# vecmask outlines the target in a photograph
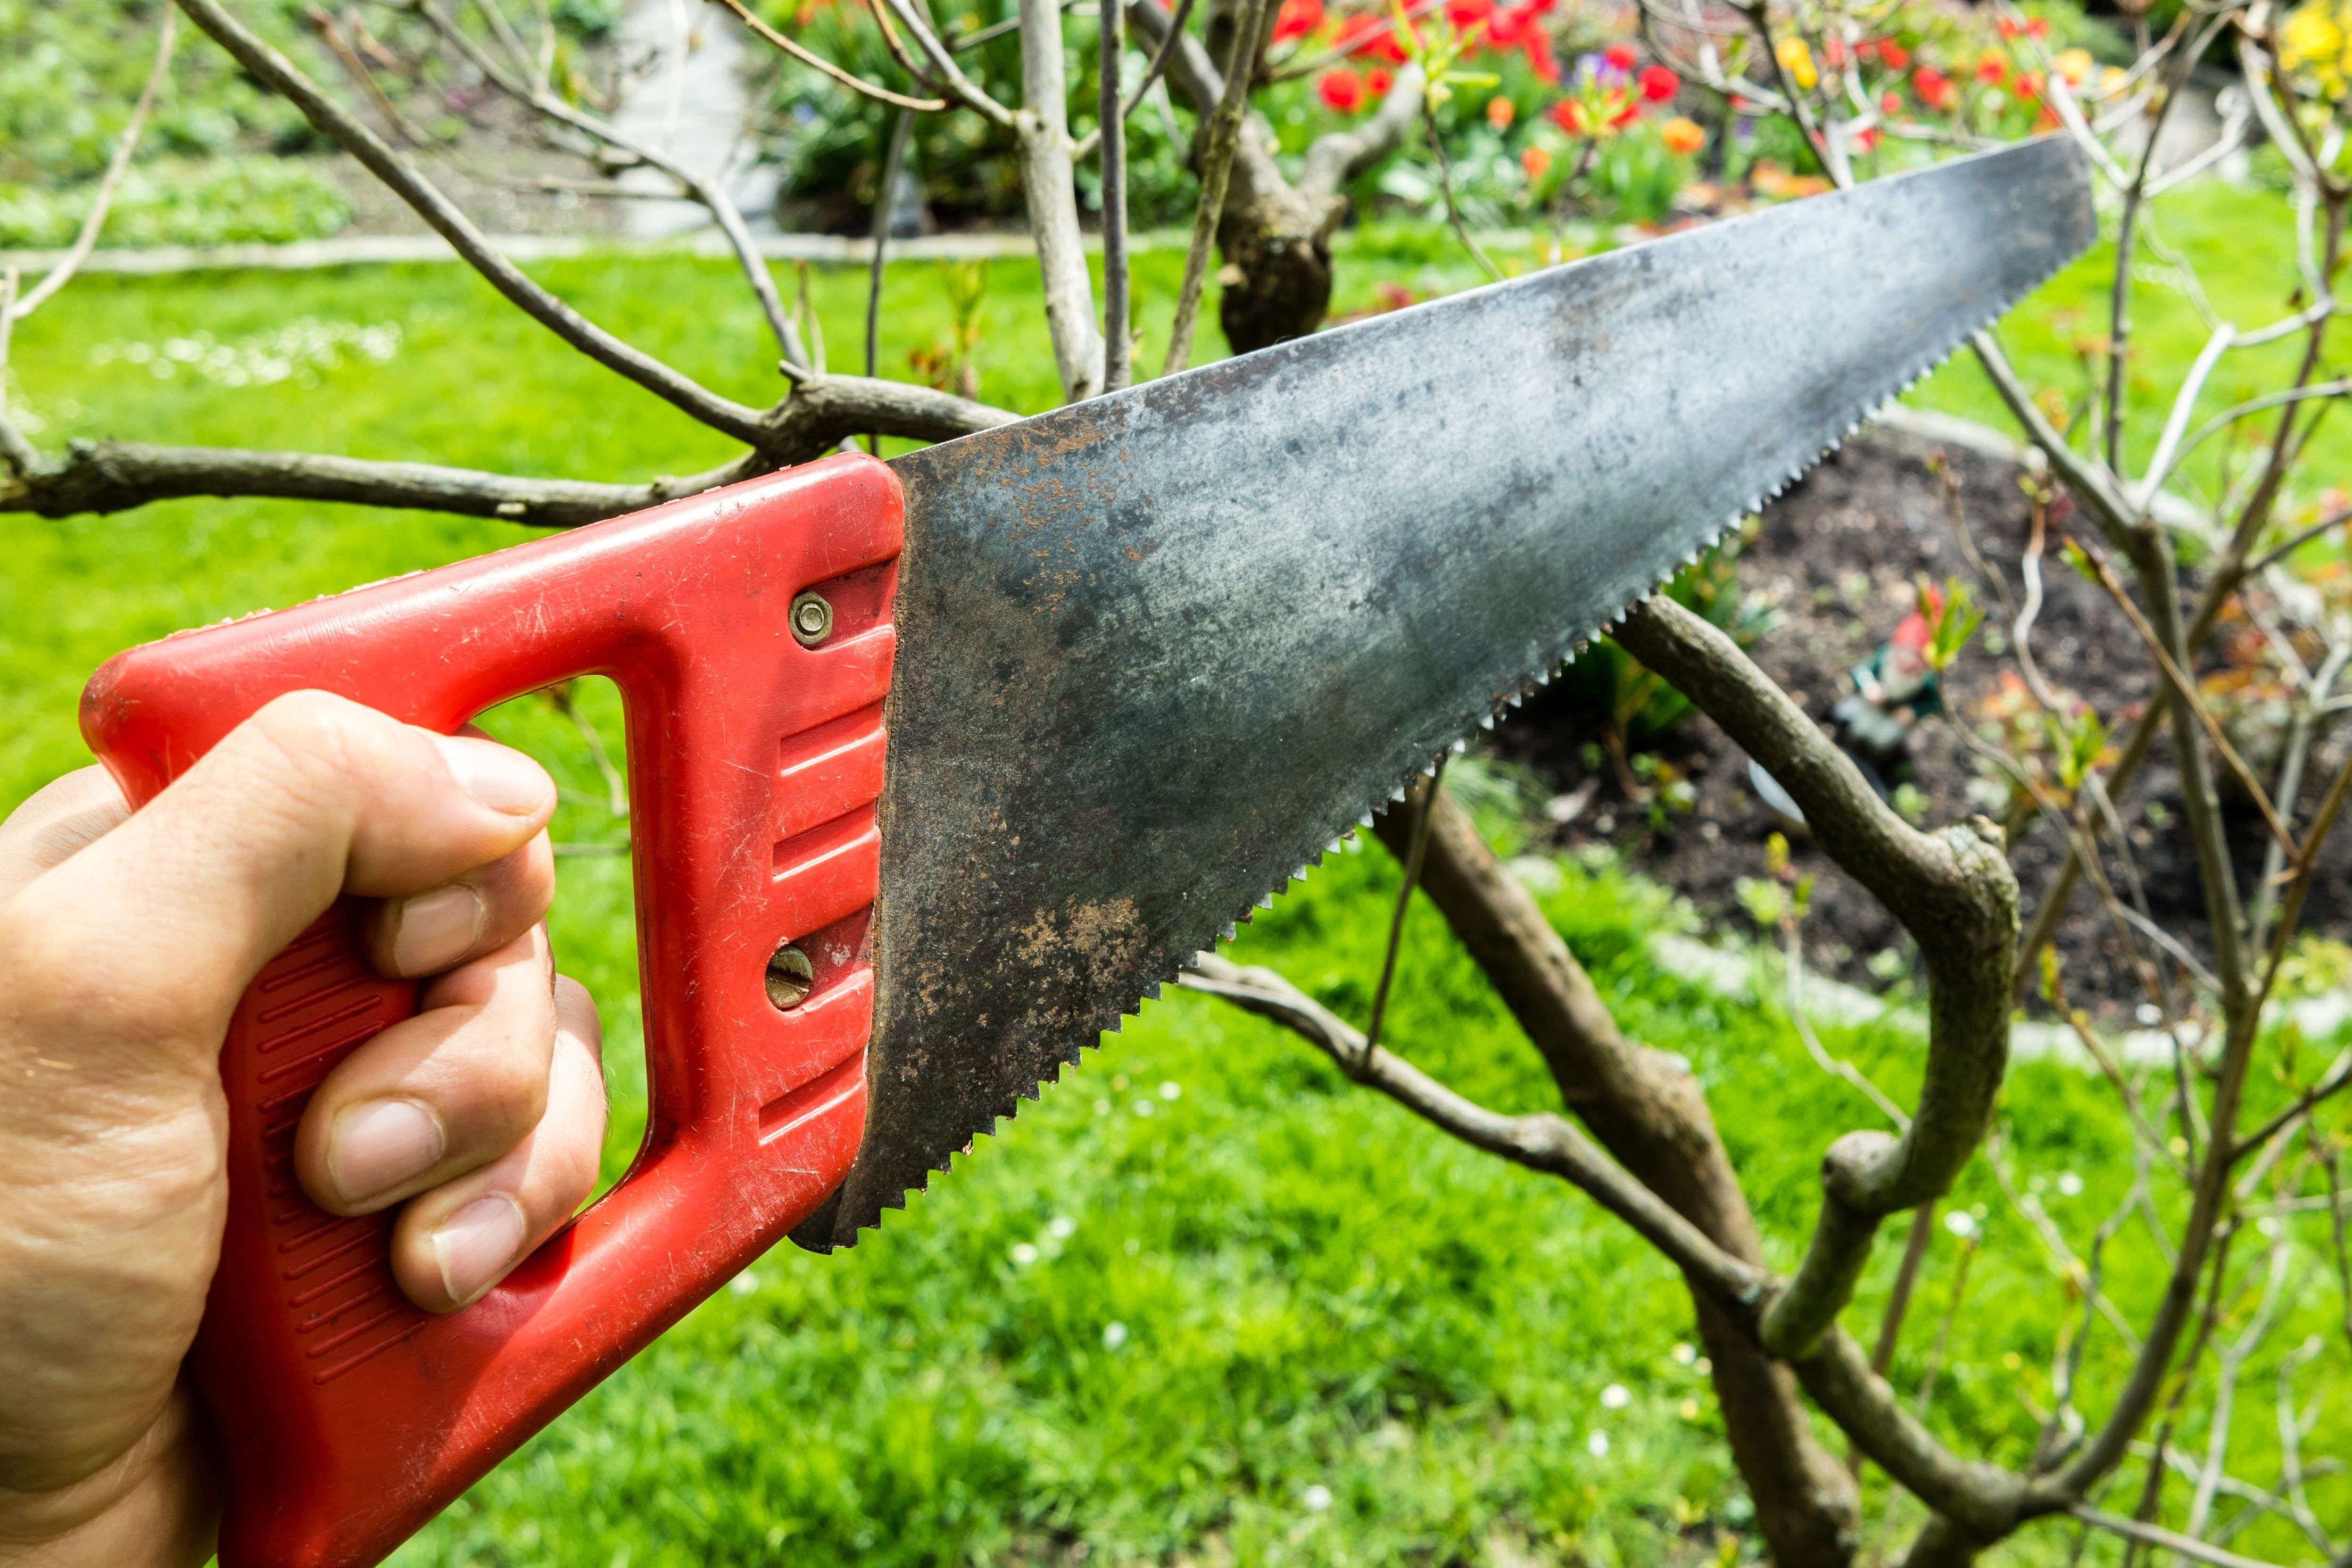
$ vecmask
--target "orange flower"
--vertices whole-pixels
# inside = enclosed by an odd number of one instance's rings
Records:
[[[1507,131],[1513,122],[1515,116],[1515,105],[1508,97],[1498,95],[1488,100],[1485,113],[1489,124],[1498,132]]]
[[[1706,132],[1700,126],[1686,118],[1675,117],[1660,123],[1659,137],[1668,152],[1677,156],[1689,156],[1695,154],[1706,144]]]
[[[1531,183],[1540,181],[1549,171],[1552,162],[1552,155],[1540,145],[1530,144],[1523,149],[1519,156],[1519,162],[1528,181]]]
[[[1979,79],[1988,85],[1998,85],[2006,79],[2009,70],[2009,61],[2005,54],[1996,48],[1987,48],[1977,62],[1976,74]]]

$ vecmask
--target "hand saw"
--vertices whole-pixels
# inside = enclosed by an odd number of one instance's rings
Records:
[[[2082,154],[2055,137],[1947,163],[1395,312],[881,463],[842,455],[462,563],[132,649],[98,673],[83,700],[84,734],[135,803],[142,803],[272,695],[323,687],[445,732],[497,702],[583,674],[609,674],[625,695],[650,1099],[647,1138],[628,1177],[474,1306],[434,1318],[402,1299],[385,1264],[391,1214],[341,1220],[310,1207],[289,1176],[292,1134],[310,1089],[359,1042],[415,1008],[415,986],[373,976],[340,904],[259,974],[224,1046],[232,1197],[219,1268],[192,1361],[228,1465],[224,1568],[334,1568],[374,1563],[540,1427],[784,1234],[819,1251],[847,1245],[1307,867],[1444,750],[1520,699],[1606,624],[2088,242],[2095,230]]]

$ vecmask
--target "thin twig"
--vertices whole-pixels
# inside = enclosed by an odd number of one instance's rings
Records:
[[[2189,70],[2223,22],[2218,19],[2196,47],[2182,49],[2168,69],[2160,102],[2147,130],[2146,143],[2130,183],[2124,193],[2113,266],[2105,407],[2105,461],[2108,471],[2120,475],[2123,413],[2127,353],[2132,325],[2128,308],[2134,232],[2166,123],[2180,100]],[[2148,490],[2152,494],[2159,478],[2152,472]]]
[[[2296,848],[2294,838],[2279,816],[2267,793],[2229,740],[2219,723],[2113,573],[2103,556],[2079,544],[2095,568],[2096,580],[2123,612],[2159,666],[2179,699],[2189,709],[2277,838],[2291,853]]]
[[[2259,1149],[2307,1114],[2319,1104],[2352,1083],[2352,1053],[2346,1054],[2328,1074],[2254,1131],[2242,1136],[2233,1148],[2231,1157],[2234,1162]]]
[[[2279,545],[2249,563],[2244,570],[2245,576],[2255,576],[2285,559],[2300,548],[2352,518],[2352,506],[2331,511],[2319,521],[2299,531]]]
[[[7,414],[7,392],[11,332],[15,318],[12,308],[16,297],[19,275],[14,267],[0,270],[0,458],[20,479],[30,475],[39,463],[39,454],[16,427]]]
[[[1901,1132],[1909,1132],[1913,1118],[1847,1060],[1832,1057],[1821,1042],[1804,1011],[1801,986],[1805,965],[1798,925],[1792,919],[1784,925],[1784,960],[1787,1005],[1792,1025],[1816,1066],[1828,1075],[1846,1082],[1864,1097]]]
[[[1159,43],[1137,87],[1118,108],[1117,118],[1121,123],[1133,114],[1160,78],[1183,37],[1183,30],[1196,0],[1180,0],[1173,14],[1167,19],[1167,30]],[[1100,123],[1073,143],[1073,160],[1082,160],[1090,154],[1104,131]],[[1138,4],[1153,4],[1155,0],[1133,0]],[[1120,10],[1122,25],[1125,19],[1123,5]]]
[[[1190,362],[1194,328],[1205,278],[1209,252],[1221,220],[1242,119],[1246,109],[1266,0],[1244,0],[1225,71],[1223,95],[1210,118],[1201,158],[1199,198],[1168,352],[1161,373],[1166,376],[1184,370]]]
[[[2276,1565],[2239,1555],[2159,1526],[2104,1512],[2085,1503],[2077,1502],[2065,1511],[2074,1517],[2097,1528],[2144,1544],[2163,1548],[2219,1568],[2276,1568]]]
[[[1431,821],[1448,755],[1442,753],[1421,791],[1409,852],[1402,868],[1402,876],[1392,914],[1381,976],[1375,991],[1365,1037],[1367,1052],[1378,1046],[1400,954],[1402,939],[1412,896],[1423,865]]]
[[[162,17],[154,63],[107,166],[92,195],[91,205],[68,253],[35,285],[8,308],[12,319],[26,318],[68,282],[93,250],[121,182],[124,178],[154,104],[169,75],[176,37],[176,13],[167,6]]]
[[[872,225],[872,254],[869,271],[869,287],[865,319],[864,372],[869,378],[877,374],[879,308],[884,283],[887,250],[898,183],[911,131],[915,110],[903,108],[896,119],[887,147]],[[878,455],[880,434],[868,432],[866,438],[868,455]]]
[[[1933,1218],[1937,1205],[1932,1200],[1915,1208],[1906,1245],[1883,1316],[1871,1359],[1871,1370],[1883,1379],[1890,1370],[1916,1282],[1932,1242]],[[1850,1439],[1846,1460],[1849,1473],[1859,1476],[1863,1461],[1862,1449]]]
[[[1423,116],[1428,143],[1439,175],[1440,187],[1449,223],[1459,243],[1491,281],[1500,281],[1503,277],[1501,270],[1472,235],[1458,207],[1450,164],[1438,134],[1433,110],[1427,108],[1425,100]]]
[[[915,99],[865,80],[817,55],[772,27],[739,0],[716,0],[731,11],[759,37],[791,57],[815,69],[834,80],[869,99],[910,111],[937,111],[948,107],[944,99]]]
[[[1120,98],[1120,79],[1125,56],[1124,0],[1100,0],[1098,18],[1098,74],[1097,122],[1104,284],[1103,330],[1105,341],[1104,391],[1114,392],[1132,382],[1133,340],[1130,301],[1131,273],[1128,252],[1128,193],[1124,107]]]

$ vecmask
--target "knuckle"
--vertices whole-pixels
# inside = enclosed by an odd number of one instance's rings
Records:
[[[516,1040],[490,1054],[471,1077],[470,1089],[481,1097],[493,1136],[502,1147],[512,1147],[540,1125],[545,1115],[549,1099],[546,1053],[533,1050],[527,1041]]]
[[[354,705],[321,691],[301,691],[281,695],[257,710],[242,726],[257,743],[300,777],[310,779],[353,778],[360,772],[359,748],[352,729]]]

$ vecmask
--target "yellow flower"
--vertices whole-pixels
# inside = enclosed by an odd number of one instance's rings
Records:
[[[1668,152],[1677,156],[1689,156],[1698,152],[1705,144],[1706,133],[1702,128],[1686,118],[1675,117],[1665,120],[1658,127],[1661,140]]]
[[[2099,83],[2099,97],[2109,98],[2123,90],[2129,79],[2128,73],[2122,68],[2111,66],[2105,68],[2101,74]]]
[[[2352,83],[2352,0],[2309,0],[2288,16],[2280,28],[2279,63],[2285,71],[2303,74],[2315,82],[2322,95],[2331,99],[2342,99]]]
[[[1782,68],[1787,70],[1798,88],[1810,90],[1817,84],[1818,75],[1808,44],[1801,37],[1791,35],[1782,38],[1776,47],[1776,56]]]
[[[2060,53],[2054,62],[2058,74],[2072,87],[2080,87],[2090,78],[2095,67],[2095,60],[2088,51],[2080,47],[2073,47]]]

